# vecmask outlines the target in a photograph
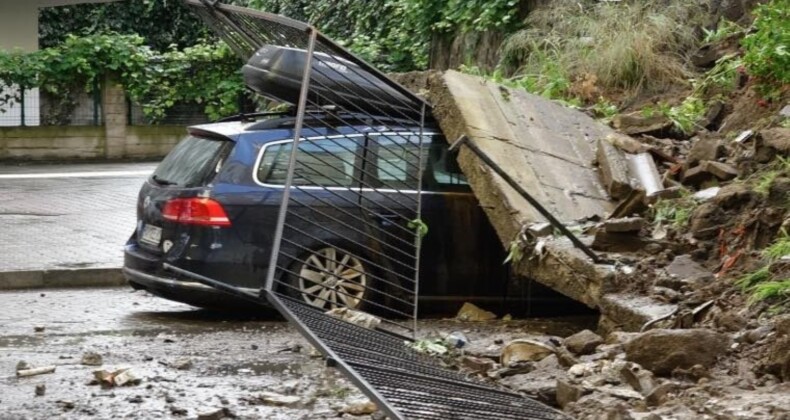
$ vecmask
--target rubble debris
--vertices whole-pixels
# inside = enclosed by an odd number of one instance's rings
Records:
[[[556,386],[556,401],[559,406],[564,409],[569,404],[578,401],[585,392],[583,387],[571,383],[571,382],[564,379],[558,379]]]
[[[680,290],[685,286],[698,287],[712,282],[715,278],[714,274],[700,265],[688,255],[679,255],[673,259],[671,263],[664,269],[669,276],[661,278],[657,281],[656,285],[670,288],[676,290]]]
[[[329,315],[334,317],[359,326],[370,329],[375,329],[380,325],[381,319],[372,315],[359,311],[344,307],[332,309],[326,312]]]
[[[516,339],[507,344],[501,351],[500,362],[503,366],[509,366],[515,362],[530,361],[539,361],[555,353],[555,348],[549,345],[530,339]]]
[[[495,368],[496,364],[493,360],[486,358],[476,357],[467,355],[462,357],[460,360],[460,365],[474,373],[485,374],[491,370]]]
[[[693,194],[692,197],[696,200],[700,202],[705,202],[715,197],[721,191],[721,187],[716,186],[701,190]]]
[[[93,352],[87,352],[82,355],[81,363],[82,365],[91,366],[101,366],[103,363],[103,359],[101,355],[97,353]]]
[[[718,357],[729,348],[729,338],[725,335],[711,330],[698,328],[698,329],[675,330],[657,329],[646,332],[630,341],[624,345],[627,360],[638,364],[658,375],[669,376],[675,368],[689,368],[697,364],[707,367],[712,366]]]
[[[378,409],[375,403],[369,400],[356,400],[358,401],[353,401],[348,404],[340,410],[340,414],[347,414],[355,416],[369,415],[375,413]]]
[[[35,387],[35,396],[44,396],[46,392],[46,385],[44,384],[37,384]]]
[[[273,392],[263,392],[259,395],[259,399],[264,403],[269,405],[280,406],[292,406],[296,405],[301,402],[301,397],[297,396],[291,396],[280,394]]]
[[[604,136],[606,141],[615,147],[627,153],[634,154],[644,153],[653,149],[653,148],[637,140],[630,136],[615,132],[614,132]]]
[[[32,368],[32,365],[25,361],[19,361],[16,366],[16,371],[18,372],[22,370],[28,370]]]
[[[532,372],[537,368],[533,362],[525,361],[521,361],[519,362],[512,362],[510,365],[499,368],[488,372],[488,377],[496,379],[506,378],[511,376],[518,375],[526,374]]]
[[[172,405],[169,408],[170,413],[175,416],[185,416],[188,414],[188,410],[187,410],[183,408]]]
[[[629,172],[637,181],[640,186],[645,192],[648,199],[659,196],[665,189],[652,156],[648,153],[640,153],[627,156],[627,161]]]
[[[458,331],[454,331],[446,336],[444,339],[447,344],[454,348],[462,348],[468,344],[469,340],[463,332]]]
[[[633,232],[614,233],[603,230],[599,230],[595,234],[591,247],[595,250],[607,252],[627,252],[642,250],[649,242]]]
[[[48,366],[35,368],[31,368],[22,370],[17,370],[16,375],[18,377],[27,377],[34,376],[51,373],[55,372],[56,366]]]
[[[589,330],[583,330],[564,339],[564,343],[565,347],[575,354],[580,355],[585,355],[593,353],[598,345],[602,345],[604,341],[602,337]]]
[[[456,319],[463,321],[473,322],[488,321],[496,319],[497,315],[492,312],[484,310],[473,304],[469,302],[465,302],[456,315]]]
[[[423,353],[437,355],[442,355],[448,353],[450,349],[447,344],[443,339],[425,339],[421,340],[417,340],[413,342],[407,342],[406,344],[413,350],[419,353]]]
[[[187,358],[181,358],[177,360],[170,364],[170,366],[178,370],[188,370],[192,368],[193,367],[193,363],[191,359]]]
[[[603,222],[603,227],[606,232],[612,233],[635,232],[639,232],[645,225],[645,219],[641,217],[628,217],[626,218],[609,219]]]
[[[41,333],[45,331],[46,327],[42,326],[35,326],[34,328],[34,332],[39,333]]]
[[[716,161],[725,155],[726,149],[722,140],[717,137],[706,135],[701,135],[696,138],[696,141],[690,150],[687,156],[684,164],[687,169],[693,167],[704,161]]]
[[[677,384],[672,382],[666,382],[657,386],[649,393],[645,397],[645,401],[648,406],[651,407],[659,406],[668,400],[670,394],[677,392],[679,388]]]
[[[612,126],[625,134],[630,135],[638,135],[642,134],[657,135],[668,132],[672,128],[673,124],[671,120],[665,116],[657,113],[650,116],[645,116],[638,112],[616,115],[612,120]]]
[[[742,132],[733,140],[736,143],[743,143],[754,135],[754,131],[752,130],[746,130]]]
[[[62,409],[66,410],[70,410],[74,409],[76,405],[73,401],[69,400],[57,400],[56,403],[61,406]]]
[[[139,385],[142,381],[142,379],[136,376],[130,368],[123,368],[114,371],[98,370],[93,372],[94,379],[90,384],[96,385],[96,384],[100,385],[104,388],[108,388],[116,386],[128,386]]]
[[[631,386],[635,390],[646,396],[656,387],[656,382],[651,372],[643,368],[639,365],[635,363],[629,362],[622,366],[620,373],[625,382]]]
[[[554,231],[554,227],[548,222],[541,222],[540,223],[536,223],[530,224],[527,228],[527,232],[534,238],[536,238],[553,235]]]
[[[237,417],[231,410],[225,407],[218,409],[212,408],[202,412],[199,412],[197,416],[197,420],[221,420],[227,418],[235,418]]]
[[[605,140],[599,140],[598,145],[596,158],[603,184],[612,198],[617,199],[624,198],[634,189],[631,183],[631,178],[629,174],[627,165],[625,163],[625,154],[609,142]]]

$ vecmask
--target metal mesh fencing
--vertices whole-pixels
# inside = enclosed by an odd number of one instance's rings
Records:
[[[52,95],[39,88],[27,89],[21,89],[12,86],[0,90],[0,97],[9,98],[0,105],[0,126],[59,126],[72,125],[76,126],[97,125],[103,125],[101,102],[101,93],[98,86],[91,92],[87,92],[80,90],[64,95]]]
[[[280,194],[281,202],[267,275],[260,298],[266,297],[303,335],[392,419],[460,419],[509,418],[561,419],[565,416],[549,407],[443,368],[437,360],[417,353],[410,347],[416,331],[421,239],[427,228],[421,220],[421,196],[429,146],[440,134],[430,117],[428,104],[318,32],[315,28],[283,17],[203,0],[184,1],[247,62],[243,69],[247,86],[264,97],[295,106],[295,119],[282,128],[293,130],[293,138],[267,143],[260,152],[254,174],[255,182]],[[254,301],[254,296],[223,281],[194,275],[190,276],[219,289]],[[252,123],[247,129],[278,129],[267,120]]]

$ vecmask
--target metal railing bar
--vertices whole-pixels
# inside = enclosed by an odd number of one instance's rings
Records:
[[[408,268],[412,268],[408,265],[401,262],[396,258],[385,254],[382,250],[377,250],[369,246],[360,243],[348,237],[343,235],[332,229],[330,229],[316,222],[291,211],[289,215],[296,217],[305,222],[321,229],[335,237],[344,239],[368,251],[373,252],[388,260],[396,262]],[[417,258],[413,255],[399,250],[401,254],[413,260]],[[384,243],[380,241],[376,241],[379,243]]]
[[[373,235],[367,231],[362,230],[353,225],[347,223],[326,213],[316,209],[312,205],[308,205],[294,198],[290,199],[295,203],[312,210],[332,220],[341,225],[346,226],[359,233],[371,239],[379,242],[387,246],[400,252],[405,252],[390,243],[384,239]],[[414,247],[415,244],[398,237],[381,228],[376,227],[377,231],[383,232],[388,236],[410,247]],[[364,225],[371,226],[366,222],[367,218],[355,216],[347,212],[345,213],[356,221],[361,221]],[[320,198],[315,197],[312,199],[331,206],[332,204]],[[414,231],[410,233],[414,236]]]
[[[376,132],[366,132],[358,129],[352,124],[343,119],[338,117],[338,120],[346,123],[346,127],[352,129],[353,133],[345,134],[341,134],[342,138],[346,138],[351,139],[354,133],[362,135],[366,136],[370,139],[376,136],[385,136]],[[330,124],[323,119],[318,118],[314,119],[328,129],[337,129],[334,125]],[[352,153],[353,153],[364,161],[372,163],[372,161],[357,153],[339,144],[337,145]],[[406,164],[418,170],[419,170],[417,165],[408,160],[403,160]],[[409,173],[407,170],[398,168],[402,172],[416,180],[417,178]],[[326,110],[321,112],[326,115],[334,115],[331,110]],[[393,143],[408,153],[408,149],[397,144],[398,143]],[[385,171],[388,175],[395,176],[394,174]],[[318,115],[318,114],[307,111],[311,115]],[[324,140],[322,139],[315,139],[310,141],[313,142],[317,140]],[[315,129],[315,125],[308,126]],[[378,167],[380,165],[372,165]],[[405,132],[411,133],[412,132],[404,131]],[[413,154],[413,156],[420,157]],[[327,140],[331,140],[328,137]]]
[[[386,94],[389,98],[401,103],[403,107],[415,113],[420,113],[420,108],[411,106],[413,104],[407,104],[390,94]],[[372,92],[366,88],[352,81],[345,75],[338,71],[334,71],[349,82],[360,88],[368,94],[372,94]],[[413,120],[413,117],[403,112],[396,105],[390,108],[406,120]],[[323,72],[322,73],[320,66],[316,66],[315,71],[319,74],[329,79],[334,79]],[[378,114],[385,115],[390,115],[392,112],[385,112],[375,105],[373,106]],[[355,71],[349,66],[347,68],[368,82],[371,82],[371,78],[370,80],[360,73]],[[326,61],[317,56],[314,58],[320,62],[325,64],[327,68],[333,68],[326,64]],[[353,96],[359,96],[347,89],[345,90]],[[315,81],[320,85],[326,89],[328,87],[322,83]],[[358,105],[353,105],[356,109],[361,109]]]
[[[378,269],[394,275],[406,281],[413,282],[413,279],[410,278],[393,270],[387,269],[367,258],[363,256],[359,255],[354,255],[358,258]],[[301,249],[309,252],[313,252],[313,250],[307,247],[289,239],[283,238],[284,241]],[[335,246],[328,242],[315,238],[311,238],[321,242],[327,246]]]
[[[376,275],[369,272],[362,271],[355,268],[344,265],[335,260],[332,260],[340,265],[341,265],[358,273],[366,275],[372,278],[378,282],[384,283],[392,287],[395,287],[405,292],[413,295],[413,291],[406,288],[402,286]],[[284,255],[292,260],[297,261],[304,262],[303,259],[290,254],[284,251],[281,251],[281,255]],[[335,274],[330,272],[326,270],[315,267],[316,269],[320,271],[334,276]],[[403,301],[403,302],[413,306],[413,302]],[[313,251],[312,255],[316,255]]]
[[[352,105],[358,110],[357,113],[365,115],[370,119],[385,127],[390,127],[392,123],[386,123],[374,114],[369,113],[358,106]],[[317,107],[326,109],[327,113],[343,121],[342,117],[336,114],[332,114],[331,110],[312,100],[308,99],[310,103]],[[336,102],[326,98],[324,98],[329,104],[339,109],[345,109],[345,107],[339,106]],[[419,125],[419,122],[410,117],[404,118],[404,120],[411,123],[415,127]],[[317,80],[313,80],[314,84],[320,85],[326,89],[330,89],[326,85]],[[414,157],[419,157],[413,153],[405,149],[404,150],[408,153],[412,154]],[[315,70],[323,75],[319,68]]]
[[[374,262],[369,259],[359,255],[356,255],[357,257],[362,259],[372,265],[378,269],[398,276],[413,283],[414,280],[392,269],[383,267],[383,266]],[[285,226],[286,227],[327,246],[336,246],[325,240],[319,238],[302,231],[299,229],[286,223]],[[402,263],[399,263],[407,270],[413,271],[414,268]],[[282,239],[288,242],[296,244],[295,242],[285,238]],[[384,256],[379,253],[375,251],[375,255],[380,256]],[[388,261],[392,259],[387,258]]]
[[[365,221],[365,225],[372,227],[385,234],[397,238],[398,236],[388,231],[377,224],[368,222],[366,219],[361,219]],[[396,227],[402,231],[410,235],[415,235],[414,231],[402,226],[397,223],[393,223],[392,226]],[[347,202],[357,207],[359,203],[355,203],[329,189],[326,189],[321,191],[329,192],[343,199]],[[318,200],[321,199],[309,192],[310,190],[300,187],[293,187]],[[328,202],[332,207],[346,214],[352,215],[351,213],[344,209]],[[401,216],[398,216],[407,221],[409,220]],[[351,192],[354,194],[362,194],[357,192]],[[400,239],[404,242],[408,242],[407,241]]]
[[[371,184],[367,183],[363,180],[365,174],[371,175],[366,172],[360,167],[355,164],[350,164],[354,169],[358,169],[363,174],[363,178],[356,178],[353,176],[349,176],[353,180],[359,182],[361,186],[366,186],[371,189],[383,189],[380,187],[376,187]],[[342,169],[326,162],[310,152],[303,150],[298,150],[299,153],[305,154],[325,164],[335,171],[347,176],[348,174]],[[303,140],[301,141],[307,141],[316,146],[329,153],[333,156],[337,156],[335,154],[319,145],[317,141]],[[384,189],[390,189],[398,191],[403,188],[396,188],[381,181],[382,186],[388,187]],[[403,193],[398,193],[415,203],[418,201]],[[323,141],[335,141],[332,139],[327,138],[319,140]],[[341,159],[342,162],[349,163],[345,160]],[[370,176],[375,179],[377,179],[377,177]],[[309,165],[302,164],[302,166],[307,166]],[[316,172],[318,173],[324,175],[320,172]]]
[[[376,306],[388,311],[408,318],[408,315],[387,306],[369,300],[354,298]],[[298,292],[303,293],[299,288],[277,279],[276,283]],[[331,305],[335,305],[339,307],[349,307],[346,305],[336,303],[338,302],[333,302],[327,299],[316,296],[315,298]],[[411,330],[408,327],[399,323],[379,317],[383,321],[398,326],[407,330]],[[280,266],[276,267],[282,271],[289,272],[290,271]],[[352,296],[347,294],[341,293],[347,296]],[[310,303],[304,302],[306,306]]]
[[[396,296],[390,294],[382,290],[371,287],[364,287],[367,289],[380,294],[386,297],[397,300],[406,305],[412,306],[416,304],[405,300]],[[369,299],[359,298],[347,293],[335,290],[338,293],[351,298],[366,302],[371,303],[386,309],[391,310],[401,315],[405,314],[383,305],[383,304],[375,302]],[[311,280],[304,277],[289,269],[285,269],[279,264],[277,268],[305,280],[315,283]],[[316,283],[316,285],[321,286],[323,290],[334,290]],[[295,286],[290,285],[295,289],[304,294],[304,292],[300,290]],[[347,304],[339,303],[334,303],[340,306],[348,306]],[[287,283],[282,280],[276,280],[280,283]],[[321,298],[322,301],[327,299]]]

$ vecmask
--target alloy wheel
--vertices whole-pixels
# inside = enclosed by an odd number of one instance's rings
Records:
[[[365,294],[368,278],[364,266],[360,260],[351,254],[332,247],[327,247],[310,254],[302,264],[299,272],[298,285],[303,299],[308,303],[319,308],[330,309],[341,307],[358,308]]]

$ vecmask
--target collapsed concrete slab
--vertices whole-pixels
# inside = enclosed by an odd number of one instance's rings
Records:
[[[623,136],[585,114],[544,98],[496,84],[474,76],[449,71],[442,74],[435,74],[428,79],[410,76],[410,87],[416,91],[428,90],[435,117],[450,142],[465,136],[550,212],[557,220],[569,226],[580,220],[608,217],[617,207],[616,198],[623,198],[634,189],[651,194],[661,188],[660,182],[632,162],[639,150],[623,152],[615,148],[617,143],[610,140]],[[591,307],[604,311],[615,306],[603,304],[605,295],[618,292],[613,283],[618,271],[613,265],[595,264],[591,258],[565,238],[540,238],[539,252],[526,256],[513,264],[518,274],[531,278]],[[523,226],[546,221],[539,211],[467,147],[460,147],[458,162],[503,244],[506,248],[524,232]],[[629,330],[642,326],[630,319],[622,319],[622,310],[614,310],[603,315],[609,324],[627,325]],[[654,165],[648,153],[641,153],[639,159],[649,159],[648,166]],[[582,242],[589,244],[592,238],[581,237]]]

